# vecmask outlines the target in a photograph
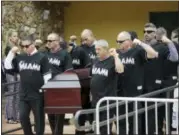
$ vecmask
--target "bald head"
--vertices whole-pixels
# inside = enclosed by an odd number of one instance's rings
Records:
[[[133,45],[132,40],[130,33],[126,31],[124,31],[120,32],[117,36],[117,40],[116,41],[120,50],[124,51],[124,52],[130,49],[130,47],[131,49]]]
[[[119,33],[117,37],[117,40],[120,41],[131,40],[131,36],[129,32],[125,31],[123,31]]]
[[[89,29],[84,29],[81,34],[81,37],[86,36],[92,36],[93,37],[94,36],[92,31]]]
[[[83,44],[85,44],[89,46],[93,45],[95,39],[93,33],[90,29],[84,29],[81,34],[82,45]]]
[[[61,38],[60,37],[57,33],[52,33],[48,35],[48,39],[53,40],[55,40],[60,41]]]

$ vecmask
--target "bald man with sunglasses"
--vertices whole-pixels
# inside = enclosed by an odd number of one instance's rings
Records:
[[[47,37],[47,43],[49,50],[50,51],[46,52],[46,57],[47,55],[50,66],[50,69],[52,73],[52,78],[61,73],[69,70],[73,69],[72,66],[72,60],[70,55],[67,51],[66,49],[62,49],[60,42],[64,42],[62,38],[56,33],[50,33]],[[65,114],[48,114],[49,121],[52,132],[52,135],[63,135],[63,130]]]
[[[118,52],[122,62],[124,65],[124,72],[125,73],[118,75],[118,96],[132,97],[139,96],[143,91],[144,68],[144,64],[147,62],[147,58],[153,58],[158,57],[158,53],[148,45],[144,43],[137,39],[132,40],[132,38],[129,32],[123,31],[117,35],[117,39],[116,41],[118,45]],[[119,125],[120,125],[119,129],[119,133],[123,135],[124,134],[128,134],[133,135],[133,127],[134,123],[132,118],[129,118],[129,133],[126,133],[126,129],[127,127],[125,123],[125,120],[119,121]],[[125,107],[121,106],[119,115],[121,115],[125,113]],[[129,111],[133,111],[133,105],[129,103]],[[139,130],[141,126],[141,122],[140,117],[139,118]],[[138,134],[141,134],[140,130]],[[141,106],[140,104],[139,107]]]

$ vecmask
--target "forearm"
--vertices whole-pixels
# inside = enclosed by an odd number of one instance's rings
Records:
[[[115,66],[116,72],[121,73],[125,72],[124,71],[124,66],[121,61],[119,57],[118,56],[117,54],[115,57],[114,55]]]
[[[169,51],[169,55],[168,60],[173,61],[173,62],[178,61],[178,53],[174,44],[172,43],[174,42],[170,42],[166,45],[168,45]]]
[[[158,52],[154,50],[151,46],[142,42],[141,42],[140,46],[144,48],[144,49],[147,53],[147,58],[154,58],[158,57]]]
[[[4,66],[6,70],[8,70],[13,69],[12,62],[13,58],[14,60],[15,54],[11,51],[9,51],[9,52],[6,58],[5,57]]]

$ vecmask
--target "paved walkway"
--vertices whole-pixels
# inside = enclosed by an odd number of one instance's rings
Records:
[[[20,127],[22,126],[19,124],[7,124],[5,120],[4,115],[2,115],[2,132],[12,129],[14,129]],[[75,129],[74,125],[65,125],[64,130],[64,134],[74,134],[75,133]],[[49,125],[48,120],[46,120],[45,130],[45,134],[51,134],[50,126]],[[19,131],[11,133],[9,134],[13,135],[11,134],[15,135],[19,134],[23,134],[23,132],[24,131],[20,130]],[[31,114],[31,118],[33,124],[33,117]]]

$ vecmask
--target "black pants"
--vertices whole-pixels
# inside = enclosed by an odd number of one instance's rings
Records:
[[[29,115],[30,117],[30,111],[32,110],[34,115],[35,121],[36,135],[44,135],[45,120],[45,116],[43,107],[44,103],[43,105],[43,99],[39,99],[37,100],[20,100],[20,120],[24,133],[24,135],[33,135],[31,125]]]
[[[163,127],[163,122],[165,118],[165,107],[164,105],[160,107],[158,107],[158,129],[159,135],[162,135],[163,133],[162,129]],[[155,110],[151,110],[149,111],[148,112],[148,128],[149,134],[154,134],[155,130],[156,130],[155,127]],[[177,82],[177,80],[173,80],[172,77],[167,79],[163,81],[162,82],[162,86],[160,88],[153,90],[155,91],[160,89],[163,88],[169,87],[175,85]],[[151,98],[166,98],[166,93],[163,93],[158,95],[154,97]],[[172,121],[172,106],[170,106],[170,124]],[[153,103],[148,103],[148,106],[153,105],[155,104]],[[170,93],[171,98],[173,98],[173,92]],[[145,120],[144,120],[142,125],[145,126]],[[145,90],[148,91],[152,91],[150,90]],[[141,128],[144,129],[146,128]]]
[[[148,119],[147,117],[148,121],[148,134],[150,135],[154,135],[156,130],[156,124],[155,119],[156,121],[155,114],[155,110],[153,109],[154,110],[149,110],[148,113]],[[163,126],[164,114],[165,110],[164,106],[160,106],[162,107],[158,107],[158,119],[157,117],[158,123],[158,135],[163,135],[163,131],[162,130]],[[145,118],[145,114],[143,114],[142,117],[143,118],[142,125],[142,131],[144,135],[146,134],[146,130],[145,123],[146,122]],[[148,106],[154,105],[154,103],[148,103]]]
[[[52,131],[52,135],[63,135],[63,130],[64,122],[65,114],[48,114],[49,123]]]
[[[134,132],[134,128],[133,128],[136,124],[134,122],[134,117],[132,117],[136,115],[134,114],[133,116],[129,117],[128,118],[129,130],[127,134],[126,131],[127,128],[126,123],[126,118],[122,120],[119,121],[119,133],[120,135],[124,135],[128,134],[129,135],[133,135],[137,133]],[[138,132],[138,135],[142,135],[142,129],[141,131],[142,124],[141,126],[142,122],[142,115],[140,114],[138,114],[138,130],[137,128]],[[126,108],[125,105],[121,105],[119,108],[119,116],[126,114],[126,110],[125,112]],[[134,107],[133,109],[134,106],[133,103],[129,103],[128,106],[128,113],[132,112],[134,111]],[[138,103],[138,110],[142,107],[141,103]],[[117,124],[116,121],[115,124]],[[116,126],[117,128],[117,125]]]
[[[99,122],[106,121],[107,119],[107,111],[105,110],[106,111],[101,111],[99,117],[100,115],[99,119]],[[108,128],[107,124],[105,125],[100,127],[100,135],[109,135],[108,133],[108,129],[107,126]],[[114,108],[113,108],[109,110],[109,118],[115,117],[114,116]],[[111,135],[112,135],[112,124],[113,123],[109,124],[110,134]],[[100,107],[105,106],[106,106],[106,103],[105,103],[100,106]],[[95,108],[95,105],[92,105],[92,108]],[[113,102],[108,103],[111,104],[115,102]],[[95,119],[95,116],[93,116],[93,119]]]
[[[171,77],[169,77],[165,79],[164,80],[162,84],[163,88],[165,88],[176,85],[177,81],[178,80],[175,80]],[[173,111],[172,108],[172,104],[170,104],[170,117],[169,115],[170,119],[169,123],[170,121],[170,126],[169,127],[171,132],[172,128],[172,125],[171,127],[172,121],[172,115]],[[171,93],[170,91],[170,97],[167,98],[173,98],[174,96],[173,90]],[[165,111],[164,113],[164,119],[165,117]],[[166,96],[167,96],[167,95],[166,94]]]
[[[118,97],[136,97],[142,94],[142,90],[138,91],[140,90],[134,89],[138,87],[137,86],[133,86],[129,84],[128,85],[122,86],[123,87],[119,90],[117,92]],[[122,120],[119,120],[119,134],[122,135],[126,135],[126,134],[132,135],[136,134],[133,127],[135,126],[134,120],[135,116],[135,113],[133,116],[129,117],[128,118],[129,130],[127,134],[126,132],[127,127],[126,122],[126,118]],[[142,115],[140,114],[138,114],[138,135],[142,135],[142,131],[141,126],[142,128]],[[125,105],[120,105],[119,108],[119,116],[126,114],[126,109]],[[131,102],[133,103],[128,103],[128,113],[135,111],[134,106],[135,108],[134,103],[136,102]],[[139,101],[137,106],[139,111],[140,108],[142,108],[142,103],[140,102]],[[117,127],[117,123],[115,121],[115,123]]]
[[[153,109],[148,111],[148,133],[149,135],[153,135],[155,133],[156,129],[155,125],[156,125],[155,119],[156,121],[155,114],[155,108]],[[163,122],[165,115],[165,107],[164,105],[159,107],[158,108],[158,119],[157,117],[158,123],[158,135],[162,135],[163,133],[162,129],[163,127]],[[162,89],[162,85],[160,84],[161,85],[157,84],[159,85],[156,84],[156,86],[152,88],[156,88],[152,90],[153,89],[146,89],[144,90],[146,95],[147,92],[152,92]],[[145,118],[145,114],[143,114],[142,129],[143,134],[145,134],[145,122],[146,122]],[[166,94],[160,94],[155,96],[149,97],[152,98],[166,98]],[[148,107],[154,105],[154,102],[150,103],[152,102],[149,102],[147,103]],[[143,103],[143,107],[145,107],[144,105]]]
[[[90,95],[89,90],[88,88],[82,88],[81,91],[81,97],[82,109],[91,109]],[[91,125],[93,121],[93,117],[92,114],[88,114],[90,115],[81,115],[79,118],[79,124],[80,126],[84,125],[86,120],[88,120],[90,123]],[[81,135],[85,134],[85,131],[80,131],[76,130],[75,133],[77,135]]]
[[[92,107],[90,99],[90,90],[85,88],[82,88],[81,92],[81,96],[82,100],[81,98],[82,104],[82,108],[85,109],[91,109]],[[85,122],[87,119],[92,125],[93,119],[93,118],[92,114],[87,115],[82,117],[86,120],[81,120]]]

